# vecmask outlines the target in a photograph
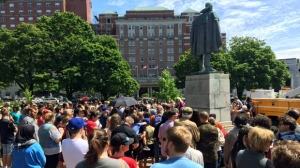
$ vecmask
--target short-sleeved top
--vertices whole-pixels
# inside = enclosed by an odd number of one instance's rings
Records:
[[[139,141],[136,133],[131,127],[126,124],[123,124],[113,129],[112,132],[111,137],[117,133],[122,133],[126,134],[129,138],[133,138],[134,140],[133,144],[134,143],[138,143]]]
[[[175,158],[170,158],[167,160],[162,162],[156,163],[149,168],[203,168],[203,166],[192,161],[184,157],[173,157]]]
[[[121,161],[116,159],[110,158],[100,158],[95,164],[91,165],[90,165],[85,161],[87,160],[82,161],[77,164],[75,168],[123,168]],[[126,162],[123,162],[125,168],[129,168]]]
[[[161,125],[159,129],[158,138],[164,139],[161,142],[161,154],[165,157],[167,157],[167,155],[165,151],[165,147],[166,139],[165,141],[166,135],[166,131],[174,126],[174,121],[172,120],[168,120],[163,124]]]
[[[118,159],[122,159],[123,160],[128,164],[129,168],[137,168],[137,164],[135,160],[134,159],[129,157],[123,156],[118,157],[110,156],[111,158]]]
[[[14,124],[18,124],[20,119],[21,114],[20,113],[12,112],[10,114],[14,120]]]
[[[97,124],[96,123],[96,122],[89,120],[85,123],[87,123],[86,127],[88,136],[93,130],[93,128],[97,127],[98,128]]]
[[[1,143],[4,144],[10,144],[14,142],[14,135],[15,127],[14,125],[10,120],[6,119],[1,119],[0,122],[0,127]]]

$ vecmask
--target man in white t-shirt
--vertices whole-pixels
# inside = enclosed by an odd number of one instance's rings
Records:
[[[88,151],[88,144],[87,140],[82,139],[82,135],[85,134],[84,127],[86,124],[82,118],[77,118],[75,117],[70,120],[68,124],[68,129],[71,133],[70,138],[63,140],[62,145],[62,152],[65,163],[67,168],[74,168],[77,164],[78,163],[84,160],[85,155]]]

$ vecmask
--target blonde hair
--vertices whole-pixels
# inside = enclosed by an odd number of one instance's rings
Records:
[[[250,143],[250,147],[253,147],[261,151],[261,152],[265,152],[269,147],[274,137],[274,133],[271,131],[265,128],[261,127],[254,127],[249,131],[248,136],[248,138]]]
[[[167,142],[172,142],[174,146],[174,149],[176,152],[185,153],[186,151],[189,147],[191,143],[192,139],[192,135],[190,131],[186,127],[182,126],[176,126],[167,130],[166,134],[167,138]]]

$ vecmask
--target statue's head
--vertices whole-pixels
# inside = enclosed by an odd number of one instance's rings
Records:
[[[211,8],[212,10],[213,5],[212,7],[212,3],[208,2],[205,4],[205,8]]]

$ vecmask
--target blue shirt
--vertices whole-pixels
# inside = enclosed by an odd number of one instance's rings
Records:
[[[149,168],[203,168],[203,166],[188,159],[184,157],[174,157],[162,162],[156,163]]]
[[[21,114],[16,112],[11,112],[10,114],[14,120],[14,124],[19,124],[19,119],[20,121]]]

